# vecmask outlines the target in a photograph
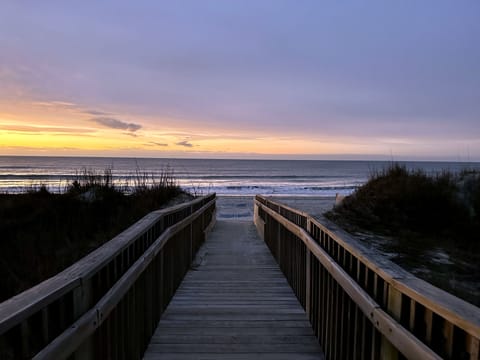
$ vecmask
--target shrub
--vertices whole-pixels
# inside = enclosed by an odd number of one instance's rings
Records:
[[[351,228],[357,228],[379,232],[384,234],[400,236],[407,233],[414,233],[431,238],[439,238],[452,241],[463,247],[478,247],[478,241],[472,236],[480,227],[480,178],[476,172],[473,176],[468,174],[470,183],[468,187],[458,187],[465,181],[467,174],[453,174],[446,171],[433,175],[429,175],[420,170],[410,171],[403,166],[396,164],[372,175],[368,182],[359,188],[351,195],[345,198],[342,204],[332,211],[326,214],[329,218]]]

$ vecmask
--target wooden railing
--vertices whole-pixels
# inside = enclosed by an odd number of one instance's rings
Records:
[[[154,211],[108,242],[59,274],[24,292],[0,304],[0,359],[60,359],[69,357],[75,359],[140,359],[144,352],[162,314],[188,269],[198,249],[205,239],[205,234],[215,221],[215,194],[164,210]]]
[[[438,358],[479,360],[480,321],[480,309],[419,279],[387,260],[382,260],[346,233],[328,222],[324,225],[307,214],[261,196],[257,196],[255,201],[254,218],[257,227],[306,311],[316,335],[325,352],[326,359],[433,359]]]

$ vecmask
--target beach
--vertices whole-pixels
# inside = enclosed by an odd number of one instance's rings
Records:
[[[221,195],[217,197],[217,219],[229,219],[252,220],[253,218],[254,204],[254,196],[229,196]],[[271,199],[275,201],[279,201],[296,209],[298,209],[308,213],[315,218],[321,218],[323,213],[331,209],[335,202],[335,197],[323,196],[272,196]]]

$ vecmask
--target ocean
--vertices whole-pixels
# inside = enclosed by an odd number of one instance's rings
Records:
[[[392,162],[384,161],[335,161],[313,160],[266,160],[180,159],[70,157],[38,157],[0,156],[0,192],[16,193],[43,185],[54,191],[61,191],[84,169],[102,172],[107,168],[112,169],[115,183],[123,186],[134,179],[136,170],[155,176],[166,170],[173,172],[181,187],[197,195],[215,192],[221,196],[248,196],[258,194],[281,196],[333,196],[337,194],[348,195],[367,180],[370,175],[389,166]],[[458,171],[468,167],[480,170],[480,163],[442,162],[399,162],[412,169],[422,169],[430,173],[445,170]]]

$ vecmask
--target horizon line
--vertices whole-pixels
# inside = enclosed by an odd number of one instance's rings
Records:
[[[209,157],[166,157],[144,156],[129,156],[113,155],[109,156],[101,155],[22,155],[0,154],[0,157],[37,158],[66,158],[119,159],[147,159],[170,160],[225,160],[248,161],[343,161],[376,162],[389,162],[393,163],[398,162],[438,162],[461,163],[480,163],[480,160],[463,160],[459,159],[455,160],[451,159],[431,159],[408,158],[410,157],[400,158],[380,159],[381,155],[365,155],[365,158],[360,158],[362,155],[351,155],[356,158],[342,157],[346,155],[331,155],[334,157],[338,156],[343,158],[303,158],[299,157],[283,158],[279,158],[278,155],[274,158],[264,157]],[[370,156],[378,158],[367,158]],[[317,156],[315,155],[305,155],[308,156]]]

